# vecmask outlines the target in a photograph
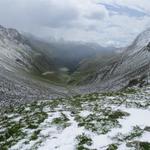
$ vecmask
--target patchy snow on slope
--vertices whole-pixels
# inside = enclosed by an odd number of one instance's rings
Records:
[[[149,147],[150,145],[150,121],[149,117],[150,113],[150,103],[149,99],[150,89],[148,86],[134,92],[136,90],[128,90],[131,92],[119,93],[109,93],[101,94],[95,93],[87,95],[78,96],[73,98],[63,99],[58,99],[47,101],[36,102],[23,106],[5,114],[0,121],[0,137],[3,137],[1,142],[2,148],[7,147],[11,150],[72,150],[90,149],[99,150],[115,149],[122,150],[129,150],[136,149],[138,145],[142,149],[142,145]],[[12,134],[5,137],[8,130]],[[7,140],[9,144],[6,142]]]

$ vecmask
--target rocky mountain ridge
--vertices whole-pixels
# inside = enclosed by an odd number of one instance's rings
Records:
[[[13,29],[8,29],[1,26],[0,27],[0,106],[1,108],[5,106],[11,106],[24,103],[34,101],[32,100],[45,99],[50,99],[53,97],[62,97],[66,96],[66,89],[60,86],[55,85],[50,83],[49,82],[35,76],[31,73],[33,70],[38,72],[39,68],[38,67],[39,63],[35,64],[34,61],[34,56],[39,55],[27,44],[26,40],[17,30]]]
[[[124,49],[124,50],[120,56],[120,57],[111,60],[106,63],[103,67],[99,69],[94,73],[93,74],[89,81],[92,81],[92,83],[86,85],[86,88],[80,87],[80,91],[84,92],[99,91],[106,91],[119,90],[126,87],[133,85],[139,84],[139,82],[142,84],[146,83],[148,79],[150,70],[150,43],[150,29],[147,29],[137,37],[131,45]]]

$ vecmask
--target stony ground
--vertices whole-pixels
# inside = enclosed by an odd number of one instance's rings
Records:
[[[40,78],[36,76],[28,74],[24,72],[16,72],[10,71],[0,66],[0,110],[3,108],[10,106],[14,107],[14,106],[22,104],[31,102],[32,101],[44,99],[50,99],[58,97],[65,97],[67,94],[68,96],[66,88],[53,84],[50,82],[46,80]]]
[[[128,89],[124,91],[115,93],[96,93],[85,95],[80,95],[75,97],[63,99],[59,99],[35,102],[15,108],[11,108],[7,110],[4,114],[1,114],[0,121],[0,150],[72,150],[142,150],[150,150],[150,118],[149,120],[150,112],[150,85],[141,89],[136,88]]]

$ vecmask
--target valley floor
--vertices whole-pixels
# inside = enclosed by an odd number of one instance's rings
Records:
[[[82,95],[76,96],[72,98],[67,98],[43,101],[40,101],[7,110],[4,114],[1,114],[0,123],[0,149],[5,150],[9,149],[10,150],[118,150],[150,150],[150,118],[149,120],[150,112],[150,85],[141,89],[136,88],[128,89],[122,92],[112,93],[95,93],[86,95]]]

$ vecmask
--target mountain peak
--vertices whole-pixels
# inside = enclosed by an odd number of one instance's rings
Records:
[[[147,29],[138,35],[131,45],[127,47],[127,49],[125,53],[132,54],[133,54],[139,51],[144,47],[150,42],[150,28]]]

